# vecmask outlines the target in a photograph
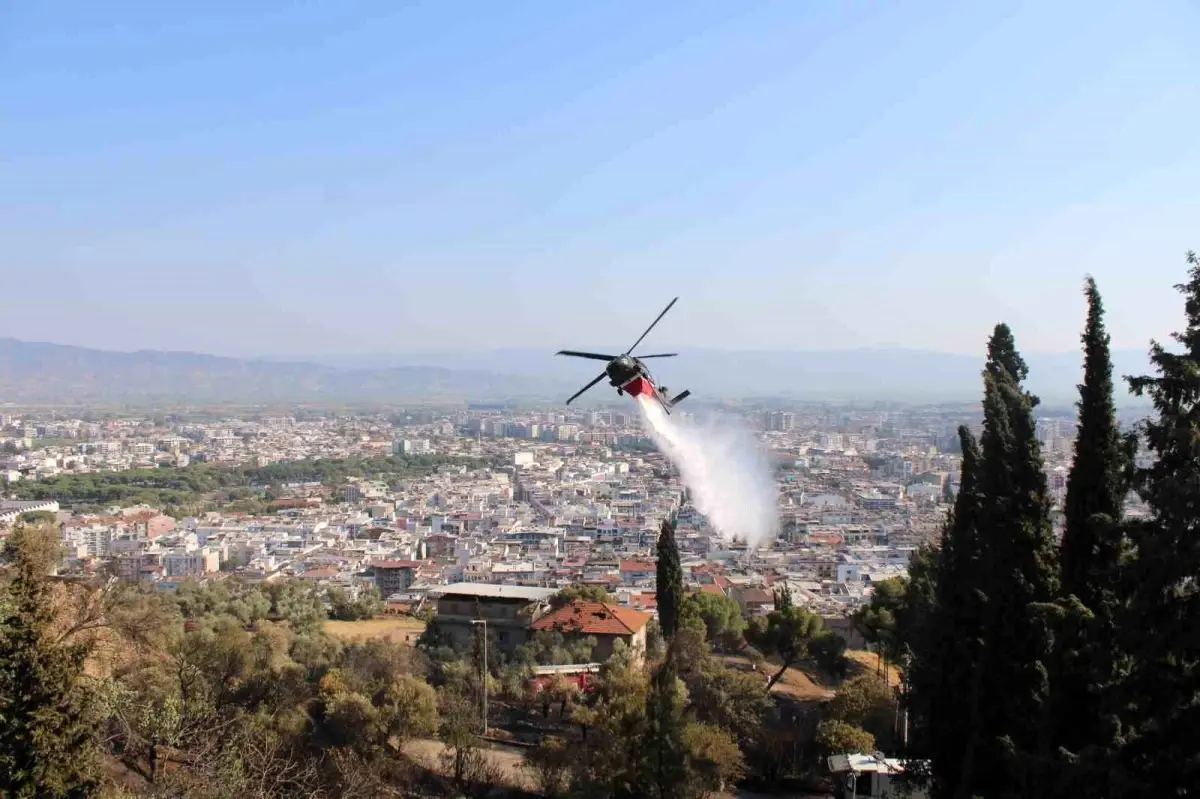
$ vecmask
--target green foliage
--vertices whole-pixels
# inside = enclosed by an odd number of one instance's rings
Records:
[[[696,614],[705,624],[708,640],[721,645],[726,649],[735,649],[740,642],[746,626],[740,607],[734,599],[721,595],[700,592],[688,596],[682,605],[681,614],[685,615]]]
[[[901,641],[897,634],[898,619],[906,602],[907,586],[907,579],[898,577],[884,580],[874,584],[870,603],[855,613],[854,621],[866,640],[874,646],[886,663],[898,661],[902,646]]]
[[[271,591],[232,586],[232,591],[190,588],[176,601],[192,615],[187,631],[177,628],[164,638],[159,650],[119,670],[102,691],[106,717],[102,726],[110,754],[165,795],[226,796],[230,795],[287,796],[355,792],[373,796],[390,778],[400,745],[410,737],[432,735],[438,729],[437,696],[424,679],[427,667],[423,654],[381,638],[344,647],[318,629],[293,630],[295,615],[288,607],[308,607],[309,586]],[[273,611],[285,611],[276,622],[263,617],[247,624],[228,611],[252,595],[275,603]]]
[[[453,689],[443,689],[438,692],[440,715],[439,736],[447,748],[448,759],[455,783],[462,787],[468,782],[478,768],[481,757],[478,736],[482,728],[481,708],[467,696]]]
[[[586,733],[572,774],[571,793],[581,797],[610,797],[614,799],[630,799],[647,796],[645,739],[647,734],[646,702],[649,691],[649,682],[644,671],[631,667],[628,661],[614,658],[605,667],[602,681],[591,703],[576,708],[573,718]]]
[[[905,641],[913,659],[909,668],[910,695],[907,701],[915,716],[916,749],[931,760],[934,797],[953,796],[959,788],[968,745],[976,739],[971,730],[978,725],[984,634],[983,626],[982,563],[980,532],[982,497],[980,493],[981,454],[976,439],[964,425],[958,431],[963,455],[960,486],[952,512],[943,528],[934,581],[934,603],[928,635]]]
[[[759,618],[753,619],[746,632],[747,641],[765,654],[779,656],[782,666],[770,679],[767,685],[768,691],[782,677],[788,668],[808,655],[810,642],[822,629],[821,617],[800,607],[788,604],[781,609],[771,611],[765,619]]]
[[[673,794],[687,796],[705,796],[725,790],[726,786],[741,778],[746,772],[743,755],[732,735],[720,727],[709,724],[692,722],[683,729],[682,740],[687,764],[685,791]]]
[[[1050,498],[1032,412],[1039,401],[1020,386],[1028,371],[1016,349],[1009,328],[998,324],[988,346],[989,359],[985,369],[984,422],[981,440],[981,561],[986,564],[979,587],[986,598],[983,615],[985,653],[980,674],[968,696],[968,702],[979,710],[978,745],[973,747],[972,769],[961,778],[975,792],[1028,794],[1043,778],[1027,766],[1019,767],[1015,761],[1024,759],[1027,764],[1047,757],[1044,731],[1049,693],[1050,643],[1044,621],[1034,608],[1054,600],[1058,588],[1056,551],[1049,516]]]
[[[935,577],[930,573],[928,556],[918,566],[918,580],[889,609],[891,622],[878,627],[898,637],[891,649],[911,658],[911,707],[917,715],[918,746],[932,759],[935,797],[977,793],[987,796],[1027,795],[1048,782],[1051,672],[1053,665],[1053,615],[1045,612],[1058,594],[1057,562],[1049,516],[1050,500],[1032,413],[1039,401],[1021,387],[1028,372],[1006,324],[997,325],[988,345],[988,359],[984,371],[983,432],[979,445],[965,428],[960,428],[963,468],[960,490],[943,534]]]
[[[345,590],[336,586],[330,587],[326,593],[330,604],[329,616],[335,620],[354,621],[371,619],[383,612],[383,602],[377,588],[372,585],[361,590],[357,598],[351,599]]]
[[[596,638],[591,636],[572,636],[568,638],[556,631],[542,630],[535,632],[528,642],[517,648],[513,655],[514,662],[524,665],[562,665],[592,662],[594,650],[597,644]]]
[[[1089,305],[1086,329],[1081,337],[1084,351],[1084,381],[1079,387],[1079,422],[1064,507],[1066,522],[1060,551],[1063,596],[1057,609],[1057,656],[1054,663],[1053,736],[1067,757],[1053,767],[1068,777],[1062,781],[1078,792],[1097,792],[1104,789],[1106,764],[1114,762],[1121,732],[1112,717],[1119,700],[1116,693],[1125,658],[1116,628],[1127,598],[1121,574],[1127,548],[1121,518],[1136,439],[1123,438],[1116,422],[1109,340],[1103,321],[1104,309],[1095,282],[1089,277],[1085,289]]]
[[[394,676],[390,684],[377,694],[376,703],[379,708],[380,721],[384,734],[389,742],[401,742],[413,737],[425,737],[435,735],[438,725],[438,699],[435,690],[424,681],[407,673]]]
[[[0,794],[14,796],[90,796],[98,791],[99,779],[94,732],[96,702],[83,680],[83,667],[94,647],[93,638],[63,634],[55,614],[56,592],[48,574],[59,558],[54,527],[18,525],[4,545],[4,558],[10,565],[11,577],[3,589],[3,616],[0,620]]]
[[[574,761],[574,755],[565,740],[556,736],[546,736],[539,744],[527,754],[526,767],[532,774],[540,792],[550,799],[555,799],[566,795],[570,785],[570,779]]]
[[[602,586],[594,585],[574,585],[562,589],[550,598],[550,604],[553,609],[559,609],[577,601],[584,601],[608,603],[613,603],[617,599]]]
[[[672,660],[669,656],[667,660],[657,668],[651,679],[650,689],[646,703],[646,728],[645,749],[648,755],[646,786],[651,794],[662,799],[679,796],[687,775],[687,756],[683,741],[684,725],[684,711],[687,698],[685,687]]]
[[[298,634],[314,633],[326,618],[321,588],[298,580],[283,580],[249,585],[233,580],[223,580],[200,585],[189,581],[180,586],[175,595],[175,600],[184,619],[197,619],[220,615],[232,616],[245,625],[264,619],[284,621]]]
[[[748,748],[758,742],[763,732],[771,704],[762,679],[758,674],[747,673],[723,666],[720,661],[711,658],[687,681],[692,713],[698,721],[715,725],[731,734],[738,745]]]
[[[1064,594],[1074,594],[1087,607],[1101,610],[1106,617],[1112,617],[1112,607],[1117,600],[1112,591],[1122,552],[1122,532],[1114,523],[1120,520],[1128,484],[1129,442],[1121,435],[1116,419],[1108,335],[1104,326],[1102,301],[1094,280],[1088,278],[1086,289],[1089,307],[1087,325],[1081,338],[1084,346],[1084,382],[1079,387],[1079,419],[1072,466],[1068,476],[1064,509],[1066,524],[1061,549]]]
[[[894,690],[880,677],[873,674],[863,674],[845,681],[827,707],[827,718],[837,720],[865,730],[870,733],[878,745],[890,746],[893,741],[897,705]]]
[[[870,733],[846,722],[834,719],[827,719],[819,722],[816,733],[816,743],[824,754],[870,753],[875,751],[875,739]]]
[[[657,546],[656,585],[657,608],[662,633],[668,642],[673,638],[678,627],[683,595],[683,576],[675,536],[675,524],[670,521],[663,521]]]
[[[265,582],[267,593],[271,601],[271,617],[287,622],[292,630],[297,633],[305,633],[314,631],[319,628],[326,618],[321,587],[296,580]]]
[[[52,524],[56,522],[56,514],[49,511],[34,511],[21,514],[18,521],[27,525],[33,525]]]
[[[129,505],[143,502],[170,512],[185,508],[196,509],[205,498],[242,489],[264,490],[272,484],[313,482],[329,486],[343,485],[349,477],[377,479],[410,479],[433,474],[441,465],[456,464],[477,468],[483,465],[476,460],[435,455],[407,456],[395,455],[338,459],[315,459],[269,464],[261,467],[245,466],[227,467],[208,464],[195,464],[180,468],[169,467],[111,472],[61,475],[45,480],[19,482],[10,487],[15,499],[27,500],[56,500],[65,505],[103,507],[116,504]]]
[[[1196,522],[1200,482],[1200,257],[1188,252],[1188,281],[1176,287],[1185,297],[1185,329],[1173,335],[1180,351],[1172,352],[1153,341],[1150,355],[1156,375],[1131,378],[1130,385],[1135,394],[1151,398],[1155,414],[1142,425],[1141,433],[1155,461],[1137,474],[1137,490],[1152,512],[1149,519],[1128,526],[1136,557],[1127,584],[1131,589],[1127,611],[1122,618],[1126,651],[1137,653],[1123,691],[1129,732],[1121,759],[1140,795],[1183,795],[1195,789],[1200,736],[1200,638],[1196,633],[1200,610],[1197,576],[1200,572],[1200,536]]]
[[[842,679],[846,674],[850,665],[845,655],[847,645],[846,640],[839,634],[831,630],[823,630],[813,637],[809,645],[809,651],[814,663],[821,672],[836,679]]]

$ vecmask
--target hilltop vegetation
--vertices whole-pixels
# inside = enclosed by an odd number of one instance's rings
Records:
[[[382,638],[344,640],[328,633],[325,589],[295,580],[252,585],[226,580],[201,586],[186,584],[170,596],[118,583],[82,583],[48,576],[58,557],[55,531],[51,526],[19,525],[7,542],[0,596],[0,710],[0,794],[47,796],[446,796],[485,793],[496,781],[479,739],[482,643],[463,653],[443,645],[433,625],[416,648]],[[730,643],[730,607],[686,597],[669,646],[655,636],[647,666],[638,665],[622,647],[606,665],[597,691],[587,694],[559,679],[539,695],[530,692],[533,665],[589,661],[596,641],[543,632],[508,658],[490,640],[487,681],[495,729],[516,718],[538,725],[542,743],[527,756],[530,778],[549,795],[643,797],[646,780],[678,779],[669,795],[683,798],[705,796],[749,773],[768,783],[812,768],[820,751],[815,738],[793,745],[786,734],[793,722],[775,717],[763,675],[730,667],[712,653],[707,637],[710,624]],[[433,771],[408,757],[406,741],[437,736],[447,756]],[[828,718],[856,728],[873,723],[859,711],[861,700],[832,711]],[[665,746],[675,760],[667,771],[655,754]],[[893,702],[886,691],[865,702]],[[847,694],[863,690],[851,681]]]

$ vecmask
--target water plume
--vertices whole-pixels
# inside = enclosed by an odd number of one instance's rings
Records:
[[[715,530],[726,540],[742,539],[752,548],[768,543],[776,534],[778,518],[775,481],[768,460],[753,436],[730,420],[713,417],[700,424],[683,421],[666,413],[658,402],[643,394],[637,397],[647,431],[660,450],[675,464],[697,510],[703,513]]]

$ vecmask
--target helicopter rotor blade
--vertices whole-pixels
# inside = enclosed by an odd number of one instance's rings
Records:
[[[555,354],[560,355],[598,360],[610,361],[619,356],[595,353],[577,351],[561,350]]]
[[[607,372],[603,372],[586,385],[567,400],[565,404],[569,404],[591,388],[593,387],[607,376]]]
[[[665,308],[644,332],[624,354],[629,355],[633,350],[659,322],[680,298],[676,297]]]
[[[661,358],[672,357],[676,357],[679,353],[663,353],[659,354],[641,355],[637,356],[638,359]]]

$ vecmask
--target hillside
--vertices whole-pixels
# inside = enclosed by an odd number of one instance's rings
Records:
[[[26,402],[135,403],[178,400],[202,402],[352,401],[391,401],[445,397],[493,398],[550,395],[557,387],[545,379],[500,374],[474,369],[459,370],[423,365],[368,369],[344,369],[310,363],[254,361],[190,353],[150,351],[116,352],[45,343],[26,342],[0,338],[0,400]]]
[[[172,401],[213,402],[381,402],[443,398],[495,399],[564,398],[596,374],[596,363],[552,356],[554,350],[512,349],[441,351],[241,359],[182,352],[145,351],[117,352],[54,344],[26,342],[0,338],[0,400],[24,402],[138,403]],[[854,350],[743,351],[681,350],[679,358],[649,362],[657,379],[675,391],[690,388],[697,400],[756,397],[831,400],[939,402],[974,401],[979,397],[982,357],[902,349],[862,349]],[[1073,403],[1081,367],[1078,353],[1027,355],[1030,369],[1029,387],[1051,405]],[[1114,352],[1115,377],[1148,370],[1146,355],[1134,351]],[[601,390],[586,397],[584,402],[615,398]],[[1118,403],[1129,404],[1129,397],[1118,390]]]

